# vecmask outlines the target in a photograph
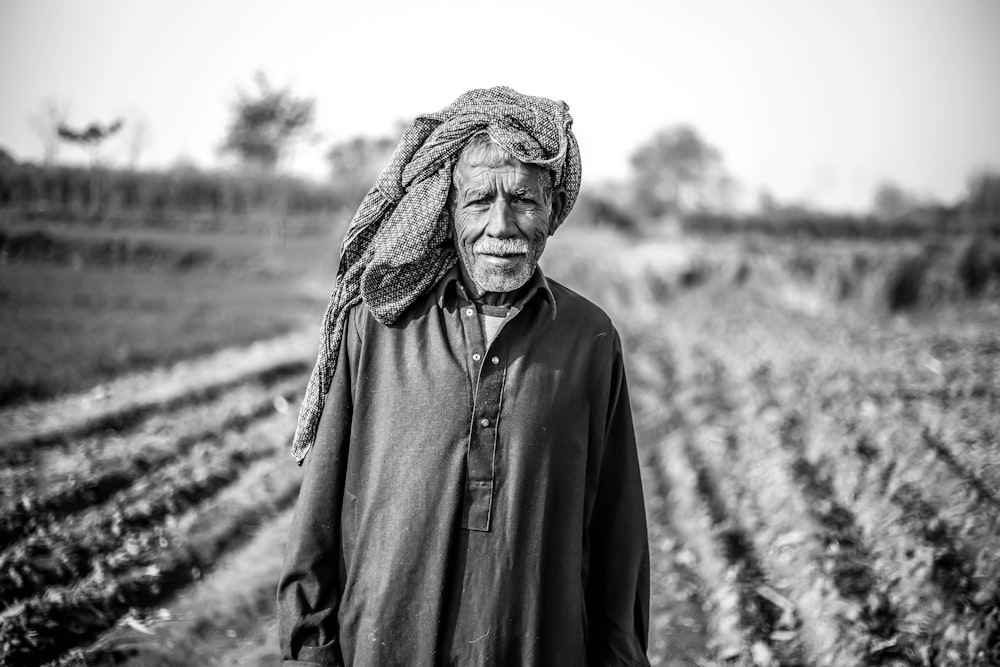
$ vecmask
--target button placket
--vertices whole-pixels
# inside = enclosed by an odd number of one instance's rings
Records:
[[[474,391],[469,440],[467,444],[465,501],[462,510],[462,528],[481,531],[490,531],[495,473],[495,462],[498,433],[497,428],[505,374],[503,367],[498,364],[480,364],[485,355],[478,351],[468,356],[477,364],[469,366]],[[468,343],[472,350],[485,350],[485,344],[483,331],[474,310],[463,305],[462,313],[472,310],[473,318],[463,317]]]

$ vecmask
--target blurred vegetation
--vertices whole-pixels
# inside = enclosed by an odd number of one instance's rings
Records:
[[[330,189],[343,201],[359,204],[365,195],[374,185],[377,178],[390,159],[398,141],[398,137],[388,136],[373,137],[358,136],[333,144],[326,155],[331,174]],[[404,127],[398,125],[396,135],[402,136]]]
[[[85,227],[72,223],[32,221],[0,226],[0,340],[0,405],[50,397],[69,391],[82,390],[122,373],[159,366],[224,347],[244,344],[314,324],[332,284],[340,231],[335,229],[326,237],[298,236],[288,239],[277,262],[267,235],[198,230]]]
[[[940,234],[949,235],[981,234],[1000,238],[1000,211],[993,214],[973,214],[961,207],[937,205],[924,207],[914,211],[908,216],[887,222],[870,215],[833,214],[803,209],[794,209],[768,214],[750,214],[742,215],[701,212],[692,213],[682,220],[683,231],[700,235],[758,234],[769,236],[822,239],[829,238],[852,238],[876,240],[896,240]]]
[[[167,170],[110,169],[94,158],[90,171],[52,164],[57,144],[52,144],[52,128],[63,136],[107,138],[118,125],[94,125],[84,132],[69,132],[64,123],[65,108],[51,101],[31,120],[47,150],[44,164],[19,163],[10,156],[0,159],[0,210],[31,219],[90,219],[142,225],[224,228],[263,230],[282,242],[289,229],[296,233],[317,233],[329,228],[321,221],[349,219],[387,162],[405,125],[401,122],[387,135],[350,137],[334,143],[326,150],[330,179],[322,184],[284,174],[299,144],[317,141],[314,101],[272,84],[259,72],[253,89],[236,91],[219,153],[236,157],[235,170],[206,171],[182,164]],[[1000,236],[1000,174],[986,170],[972,174],[963,199],[948,205],[917,196],[898,184],[886,180],[874,191],[870,211],[863,214],[832,213],[801,204],[777,201],[769,192],[760,193],[755,211],[736,205],[741,186],[727,171],[721,151],[689,124],[661,128],[631,153],[632,174],[624,181],[587,185],[572,215],[574,225],[607,227],[634,234],[681,232],[701,235],[756,234],[810,238],[859,238],[895,240],[939,234]],[[148,130],[140,117],[129,140],[130,161],[134,164]],[[100,140],[87,144],[96,149]]]
[[[239,90],[232,106],[232,118],[219,153],[235,155],[242,165],[271,172],[276,170],[289,155],[297,142],[308,137],[312,129],[315,105],[313,100],[295,97],[288,88],[274,88],[262,71],[255,74],[256,91]]]
[[[83,129],[75,129],[63,123],[58,124],[57,133],[60,140],[79,146],[87,152],[90,160],[91,202],[91,216],[96,217],[101,215],[104,202],[101,163],[101,148],[108,140],[119,132],[123,126],[123,121],[119,119],[104,125],[94,122]]]
[[[60,144],[59,127],[64,125],[68,110],[68,103],[50,98],[43,101],[39,111],[29,118],[29,125],[42,145],[42,163],[45,167],[55,163],[58,155]]]
[[[724,188],[727,178],[723,170],[721,152],[702,138],[695,128],[686,124],[661,130],[634,152],[631,157],[633,171],[632,196],[636,210],[646,217],[657,218],[667,214],[677,214],[704,207],[715,198],[712,189]]]
[[[234,226],[260,212],[271,210],[275,190],[281,186],[286,197],[286,216],[328,216],[354,204],[326,185],[281,175],[244,172],[207,172],[186,165],[162,171],[136,171],[113,169],[102,169],[104,187],[96,192],[92,189],[90,172],[84,168],[69,166],[43,167],[29,163],[0,162],[0,209],[27,219],[77,219],[89,217],[97,197],[101,197],[103,214],[98,222],[128,220],[138,224],[191,226],[193,220],[202,220],[207,227]]]

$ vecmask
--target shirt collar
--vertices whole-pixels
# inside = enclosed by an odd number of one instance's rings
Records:
[[[527,289],[522,297],[511,306],[515,309],[520,310],[534,298],[540,297],[548,302],[553,320],[556,315],[556,301],[548,281],[540,267],[536,267],[535,271],[529,280]],[[454,295],[466,302],[471,301],[466,292],[461,280],[459,267],[457,262],[443,277],[434,289],[434,297],[439,307],[445,308],[448,296]]]

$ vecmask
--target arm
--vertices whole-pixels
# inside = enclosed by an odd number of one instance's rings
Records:
[[[649,551],[637,448],[619,338],[615,335],[611,388],[604,446],[593,509],[589,525],[589,562],[586,598],[588,623],[588,663],[592,665],[649,665],[646,655],[649,619]]]
[[[352,373],[357,371],[351,362],[356,334],[349,316],[339,355],[337,370],[330,387],[315,442],[304,463],[305,471],[286,548],[283,570],[278,584],[277,603],[280,648],[285,667],[296,665],[342,665],[337,617],[344,569],[341,545],[341,514],[352,411]]]

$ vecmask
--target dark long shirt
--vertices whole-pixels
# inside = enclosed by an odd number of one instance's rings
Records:
[[[474,304],[468,300],[455,270],[389,327],[378,323],[362,304],[352,310],[315,445],[308,456],[278,592],[280,643],[285,665],[644,665],[648,631],[649,559],[639,467],[619,336],[608,317],[594,304],[538,272],[488,348]]]

